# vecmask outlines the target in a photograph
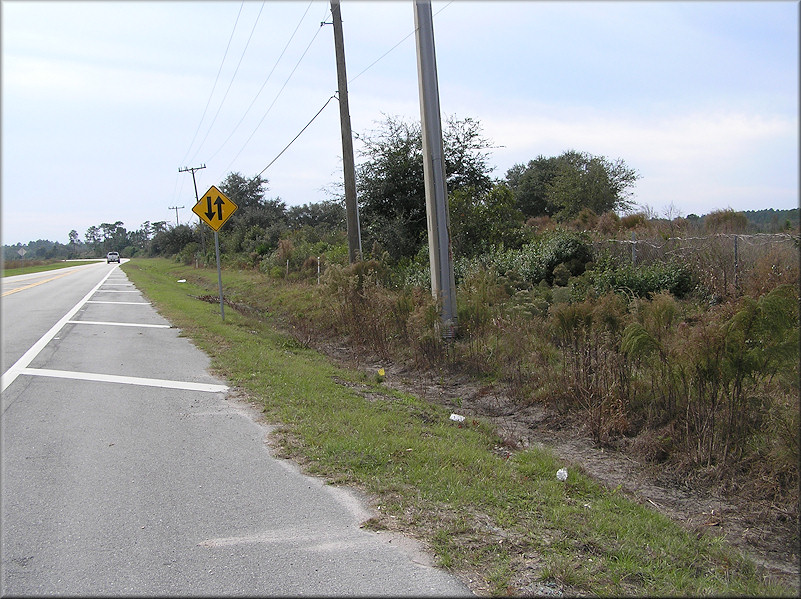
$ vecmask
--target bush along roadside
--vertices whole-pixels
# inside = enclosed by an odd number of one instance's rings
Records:
[[[488,424],[478,419],[450,420],[448,410],[386,387],[377,373],[355,372],[331,365],[325,357],[308,348],[302,333],[284,334],[276,331],[277,313],[283,313],[294,322],[328,321],[331,301],[311,287],[276,285],[259,272],[225,271],[225,294],[244,309],[227,312],[224,323],[219,317],[219,308],[199,298],[215,289],[217,272],[181,266],[167,260],[136,260],[121,267],[166,318],[211,356],[214,370],[263,406],[265,419],[280,426],[271,439],[279,454],[301,463],[306,471],[335,483],[359,487],[371,497],[376,516],[364,525],[371,528],[399,530],[427,542],[440,564],[465,578],[477,592],[500,595],[542,593],[546,587],[570,594],[607,595],[794,595],[796,591],[770,582],[754,564],[717,538],[694,534],[593,481],[578,467],[566,465],[546,449],[533,448],[511,454],[497,451],[500,440]],[[386,313],[432,327],[430,307],[416,305],[413,293],[385,304]],[[379,333],[388,344],[397,333],[387,328]]]

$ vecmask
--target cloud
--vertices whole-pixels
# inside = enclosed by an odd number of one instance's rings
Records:
[[[24,56],[7,56],[4,62],[4,100],[8,97],[28,101],[44,101],[50,104],[69,102],[92,104],[112,103],[139,107],[143,105],[178,106],[196,103],[197,99],[192,90],[204,87],[206,83],[178,73],[138,68],[112,67],[94,63],[51,58],[47,59]]]
[[[495,175],[502,177],[513,164],[526,163],[540,155],[554,156],[571,149],[623,160],[642,175],[635,188],[635,202],[659,208],[675,203],[685,213],[706,213],[712,210],[730,207],[739,210],[757,209],[765,207],[790,208],[797,206],[798,198],[798,118],[778,115],[751,114],[740,112],[697,112],[656,117],[610,115],[591,110],[537,107],[524,113],[494,112],[495,116],[481,120],[486,136],[502,147],[493,153],[494,162],[498,165]]]
[[[792,137],[798,124],[785,117],[729,113],[685,114],[651,120],[600,115],[580,110],[549,116],[508,114],[481,120],[488,135],[506,147],[506,152],[523,154],[535,148],[543,148],[530,157],[556,148],[585,150],[594,153],[604,152],[613,157],[621,156],[631,161],[638,157],[665,162],[686,162],[693,159],[708,158],[711,154],[726,157],[732,156],[751,144]]]

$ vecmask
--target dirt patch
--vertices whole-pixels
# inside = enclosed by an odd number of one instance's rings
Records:
[[[540,404],[522,406],[508,398],[502,390],[490,385],[479,385],[464,376],[456,376],[443,372],[420,372],[376,358],[368,359],[364,354],[338,344],[319,343],[315,347],[343,366],[361,368],[371,374],[384,367],[386,377],[383,384],[391,388],[411,393],[467,417],[482,417],[494,423],[503,442],[497,451],[509,453],[532,446],[547,446],[568,465],[581,468],[585,473],[612,489],[617,488],[635,501],[647,505],[698,534],[722,535],[729,544],[745,552],[777,581],[791,588],[800,588],[798,516],[777,505],[734,494],[724,495],[721,489],[694,481],[682,480],[665,469],[635,459],[631,441],[615,449],[598,447],[589,436],[580,420],[566,418]]]

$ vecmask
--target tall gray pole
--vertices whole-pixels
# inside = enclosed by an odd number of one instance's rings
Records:
[[[353,263],[362,259],[362,253],[356,192],[354,155],[349,111],[343,33],[339,0],[330,0],[334,33],[337,73],[343,159],[345,197],[349,254],[349,262]]]
[[[434,43],[433,20],[430,0],[415,0],[415,17],[417,56],[426,202],[432,293],[441,304],[441,318],[443,326],[443,338],[453,338],[457,326],[457,313],[454,275],[450,239],[446,179],[436,61]]]

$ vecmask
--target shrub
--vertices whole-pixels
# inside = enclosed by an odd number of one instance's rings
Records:
[[[637,213],[624,216],[619,220],[620,226],[624,229],[631,230],[643,228],[647,225],[647,218],[645,214],[641,213]]]
[[[584,272],[586,265],[592,261],[592,251],[588,234],[559,229],[552,231],[546,231],[531,242],[522,246],[520,250],[507,250],[501,247],[495,247],[480,258],[480,262],[516,283],[518,288],[532,287],[544,280],[549,284],[553,284],[554,270],[562,264],[571,275],[579,275]]]
[[[787,267],[765,284],[768,292],[712,304],[700,302],[689,266],[670,260],[635,266],[604,253],[593,262],[586,235],[562,230],[543,231],[519,250],[497,246],[474,258],[458,257],[453,265],[458,284],[459,337],[446,343],[439,327],[440,307],[430,294],[428,254],[425,247],[390,270],[388,259],[368,261],[357,266],[331,266],[326,280],[334,297],[334,326],[357,343],[371,348],[382,356],[407,356],[420,368],[452,368],[502,387],[512,402],[544,402],[575,418],[574,425],[584,425],[598,444],[613,444],[622,436],[642,434],[642,440],[634,444],[649,459],[669,463],[673,470],[690,475],[694,469],[730,482],[745,474],[766,481],[760,492],[790,497],[798,480],[798,285],[775,285],[798,277]],[[765,259],[760,268],[764,274],[775,260]]]
[[[598,232],[605,236],[614,236],[620,228],[621,224],[621,218],[614,212],[610,211],[603,214],[599,217],[596,227],[597,227]]]
[[[771,378],[778,372],[798,362],[799,351],[798,318],[798,294],[795,288],[784,284],[757,300],[747,297],[740,302],[740,308],[725,325],[725,341],[721,376],[727,388],[725,419],[726,434],[723,449],[723,460],[732,454],[739,458],[743,450],[742,441],[752,434],[757,424],[758,410],[748,404],[760,395],[761,381]]]
[[[741,212],[735,212],[732,208],[714,211],[704,216],[703,220],[706,230],[715,233],[740,233],[746,230],[748,223],[746,215]]]
[[[657,262],[647,265],[635,267],[630,264],[619,265],[619,261],[609,258],[597,261],[590,278],[597,293],[601,294],[611,291],[629,291],[638,297],[649,298],[654,294],[666,290],[678,298],[686,297],[695,287],[692,271],[685,265],[675,261]]]
[[[195,263],[196,256],[199,250],[199,244],[193,241],[186,244],[176,256],[176,261],[180,262],[187,265]]]
[[[550,325],[557,345],[562,353],[562,367],[563,393],[567,394],[566,404],[576,406],[582,414],[589,433],[598,444],[608,444],[614,438],[628,431],[630,427],[630,395],[629,374],[619,348],[620,342],[620,319],[624,317],[625,309],[622,303],[605,298],[603,302],[592,300],[569,304],[554,304],[550,311]]]
[[[496,306],[509,298],[506,290],[494,272],[480,268],[471,271],[460,287],[457,293],[457,300],[459,304],[458,316],[459,324],[465,334],[472,335],[486,334],[486,330],[492,323]]]

